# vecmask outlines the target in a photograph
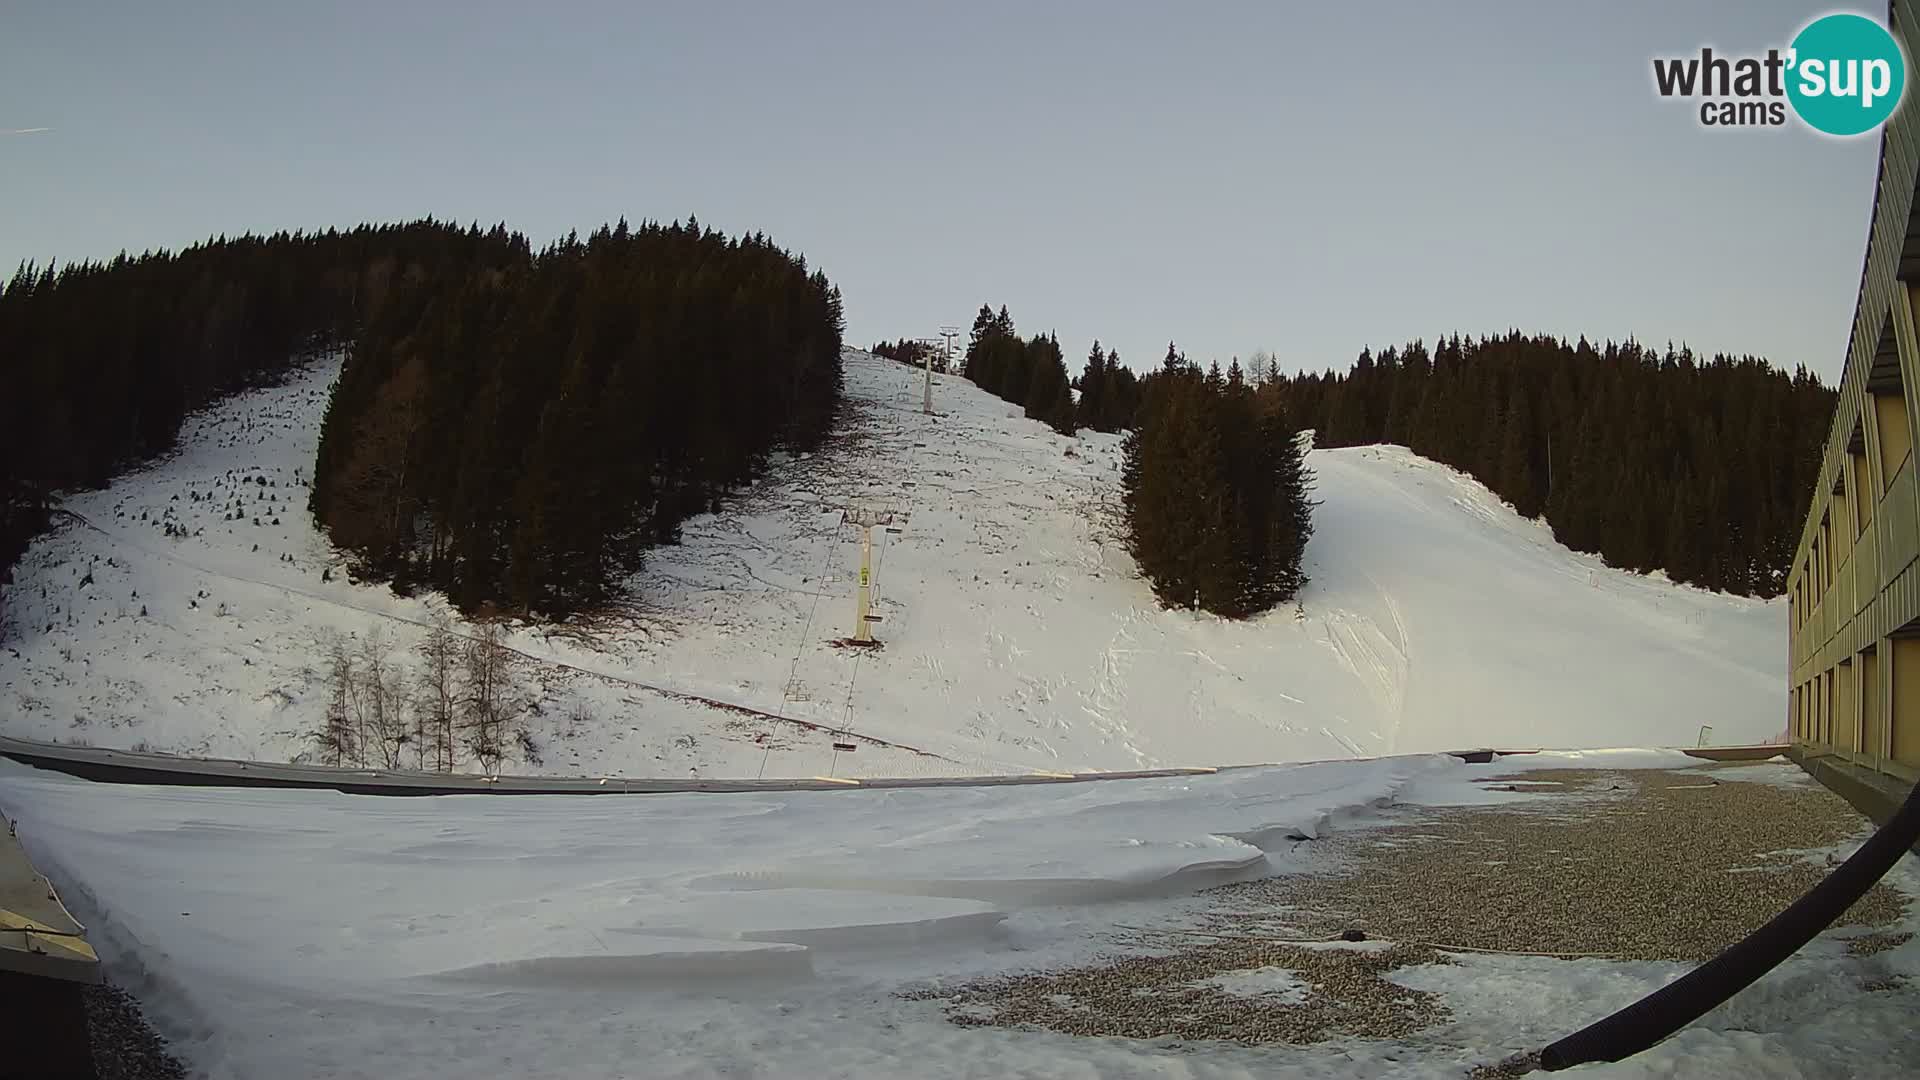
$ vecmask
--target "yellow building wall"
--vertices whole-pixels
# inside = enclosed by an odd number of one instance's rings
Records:
[[[1791,737],[1809,752],[1835,755],[1907,781],[1920,783],[1920,483],[1913,438],[1920,425],[1920,350],[1915,283],[1899,277],[1910,233],[1920,239],[1920,222],[1914,215],[1916,179],[1920,179],[1920,109],[1902,109],[1883,133],[1874,211],[1856,310],[1834,415],[1786,586],[1789,608],[1789,709]],[[1896,0],[1889,25],[1911,56],[1920,54],[1920,0]]]

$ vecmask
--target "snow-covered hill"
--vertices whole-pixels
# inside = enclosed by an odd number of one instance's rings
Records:
[[[776,465],[723,513],[690,521],[681,546],[660,550],[634,584],[635,610],[576,633],[517,627],[510,640],[531,658],[541,706],[526,722],[539,761],[510,763],[510,771],[643,775],[883,775],[1267,762],[1441,750],[1477,745],[1572,747],[1693,744],[1704,722],[1717,743],[1760,741],[1783,729],[1785,606],[1713,594],[1612,570],[1557,545],[1545,525],[1521,520],[1477,482],[1395,447],[1311,453],[1320,503],[1308,559],[1312,582],[1297,605],[1245,623],[1158,610],[1119,540],[1119,439],[1090,432],[1067,440],[959,379],[936,376],[936,417],[921,415],[919,373],[858,351],[847,354],[848,415],[828,449]],[[326,697],[318,638],[330,631],[387,634],[402,658],[443,603],[353,583],[303,511],[317,428],[333,369],[322,366],[189,419],[175,457],[66,502],[76,520],[37,543],[17,567],[0,661],[0,729],[17,736],[212,755],[288,759],[307,753]],[[845,508],[895,512],[897,532],[874,530],[879,651],[835,646],[853,627],[859,531],[841,522]],[[835,752],[833,728],[859,733],[856,752]]]

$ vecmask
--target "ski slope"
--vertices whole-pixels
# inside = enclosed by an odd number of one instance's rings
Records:
[[[722,512],[688,522],[681,545],[658,550],[632,584],[632,610],[563,631],[519,624],[509,639],[524,654],[538,707],[523,717],[532,756],[508,763],[511,772],[673,776],[923,775],[1184,766],[1362,757],[1471,747],[1692,745],[1706,723],[1716,743],[1765,741],[1783,729],[1785,604],[1730,597],[1613,570],[1557,545],[1545,524],[1522,520],[1477,482],[1397,447],[1312,452],[1319,501],[1301,601],[1246,623],[1157,609],[1120,539],[1119,438],[1090,432],[1066,439],[958,378],[935,376],[936,416],[920,414],[920,373],[850,349],[845,416],[828,447],[780,461]],[[387,635],[402,658],[443,603],[348,581],[343,562],[303,513],[318,425],[334,369],[320,363],[280,386],[245,394],[188,419],[176,455],[64,502],[75,518],[34,545],[17,567],[0,654],[0,729],[13,736],[192,754],[294,761],[309,753],[326,697],[318,639],[329,631]],[[852,630],[859,532],[841,521],[848,508],[894,512],[897,531],[874,530],[877,651],[836,646]]]

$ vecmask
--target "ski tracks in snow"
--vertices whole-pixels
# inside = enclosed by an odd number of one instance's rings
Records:
[[[1384,753],[1394,752],[1406,710],[1411,670],[1410,635],[1402,612],[1392,596],[1364,568],[1353,568],[1364,579],[1385,613],[1390,632],[1383,628],[1379,619],[1346,608],[1326,607],[1319,614],[1327,629],[1323,644],[1330,649],[1342,668],[1353,676],[1376,702],[1385,721],[1381,735]],[[1328,735],[1358,754],[1348,737]]]

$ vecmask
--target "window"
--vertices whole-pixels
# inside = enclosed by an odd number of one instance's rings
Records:
[[[1860,654],[1861,693],[1862,701],[1860,751],[1872,757],[1883,757],[1885,752],[1885,701],[1882,683],[1880,646],[1874,645]]]
[[[1852,492],[1855,515],[1856,534],[1864,534],[1870,525],[1878,494],[1878,487],[1871,482],[1871,476],[1865,451],[1865,442],[1863,428],[1857,421],[1848,445],[1848,469]]]
[[[1914,636],[1920,625],[1911,624],[1904,628],[1892,639],[1890,743],[1888,757],[1908,767],[1920,767],[1920,637]]]
[[[1889,319],[1876,350],[1865,388],[1870,395],[1877,429],[1881,471],[1880,490],[1884,490],[1910,456],[1912,444],[1903,384],[1891,319]]]
[[[1856,752],[1859,748],[1859,711],[1857,700],[1854,665],[1850,659],[1841,661],[1836,667],[1833,678],[1834,702],[1830,742],[1836,749]]]

